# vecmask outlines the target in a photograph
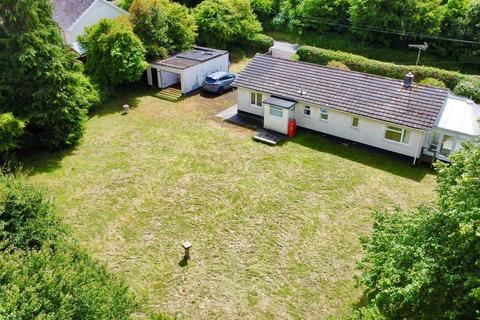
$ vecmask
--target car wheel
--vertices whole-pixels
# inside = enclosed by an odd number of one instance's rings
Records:
[[[219,94],[223,94],[224,90],[225,91],[224,87],[220,87],[217,92]]]

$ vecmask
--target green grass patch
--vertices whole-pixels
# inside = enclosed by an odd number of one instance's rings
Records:
[[[141,299],[144,312],[164,311],[181,319],[321,319],[345,314],[361,297],[361,289],[355,287],[355,265],[362,253],[358,238],[370,232],[372,210],[398,206],[409,208],[434,197],[435,178],[427,167],[411,167],[409,162],[390,155],[343,145],[317,135],[303,133],[279,147],[272,147],[252,141],[252,131],[221,122],[214,115],[236,103],[236,93],[231,92],[219,97],[197,95],[175,102],[157,99],[155,90],[146,90],[120,94],[87,122],[85,137],[77,148],[62,153],[33,155],[23,159],[31,180],[48,189],[62,217],[82,245],[128,283]],[[181,265],[182,253],[181,243],[185,240],[192,241],[192,260],[186,265]],[[133,107],[128,115],[121,115],[121,105],[126,102]]]

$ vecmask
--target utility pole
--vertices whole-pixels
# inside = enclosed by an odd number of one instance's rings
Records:
[[[408,44],[409,48],[414,48],[418,49],[418,54],[416,64],[417,66],[420,60],[421,54],[422,51],[426,51],[428,49],[428,45],[425,41],[424,44]]]

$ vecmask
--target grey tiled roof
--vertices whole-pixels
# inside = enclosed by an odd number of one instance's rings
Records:
[[[63,29],[67,29],[74,24],[77,20],[91,5],[95,0],[52,0],[53,8],[53,18],[59,25]]]
[[[315,64],[287,60],[264,55],[256,55],[245,69],[239,75],[233,85],[237,87],[241,87],[264,92],[280,97],[317,105],[341,111],[421,130],[429,130],[434,126],[436,119],[444,105],[449,92],[449,90],[414,84],[413,88],[407,89],[402,86],[402,80],[388,78],[352,71],[335,69]]]

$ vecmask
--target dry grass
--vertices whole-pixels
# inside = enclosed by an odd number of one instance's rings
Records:
[[[220,122],[213,115],[235,103],[235,92],[214,98],[196,95],[175,103],[157,99],[152,91],[139,91],[121,94],[88,122],[84,140],[75,150],[58,154],[33,156],[26,160],[26,167],[31,170],[31,179],[50,190],[59,212],[71,227],[76,238],[96,257],[107,264],[108,268],[127,281],[143,302],[139,318],[151,311],[164,311],[183,319],[321,319],[346,313],[361,297],[361,290],[354,287],[355,264],[361,255],[358,237],[370,231],[372,210],[397,206],[410,207],[421,201],[429,201],[433,195],[434,178],[425,168],[412,168],[406,161],[371,151],[342,145],[322,137],[303,133],[279,147],[271,147],[251,141],[251,131]],[[187,266],[181,266],[181,243],[187,239],[193,243],[192,259]],[[122,117],[119,107],[127,100],[134,107],[130,114]]]

